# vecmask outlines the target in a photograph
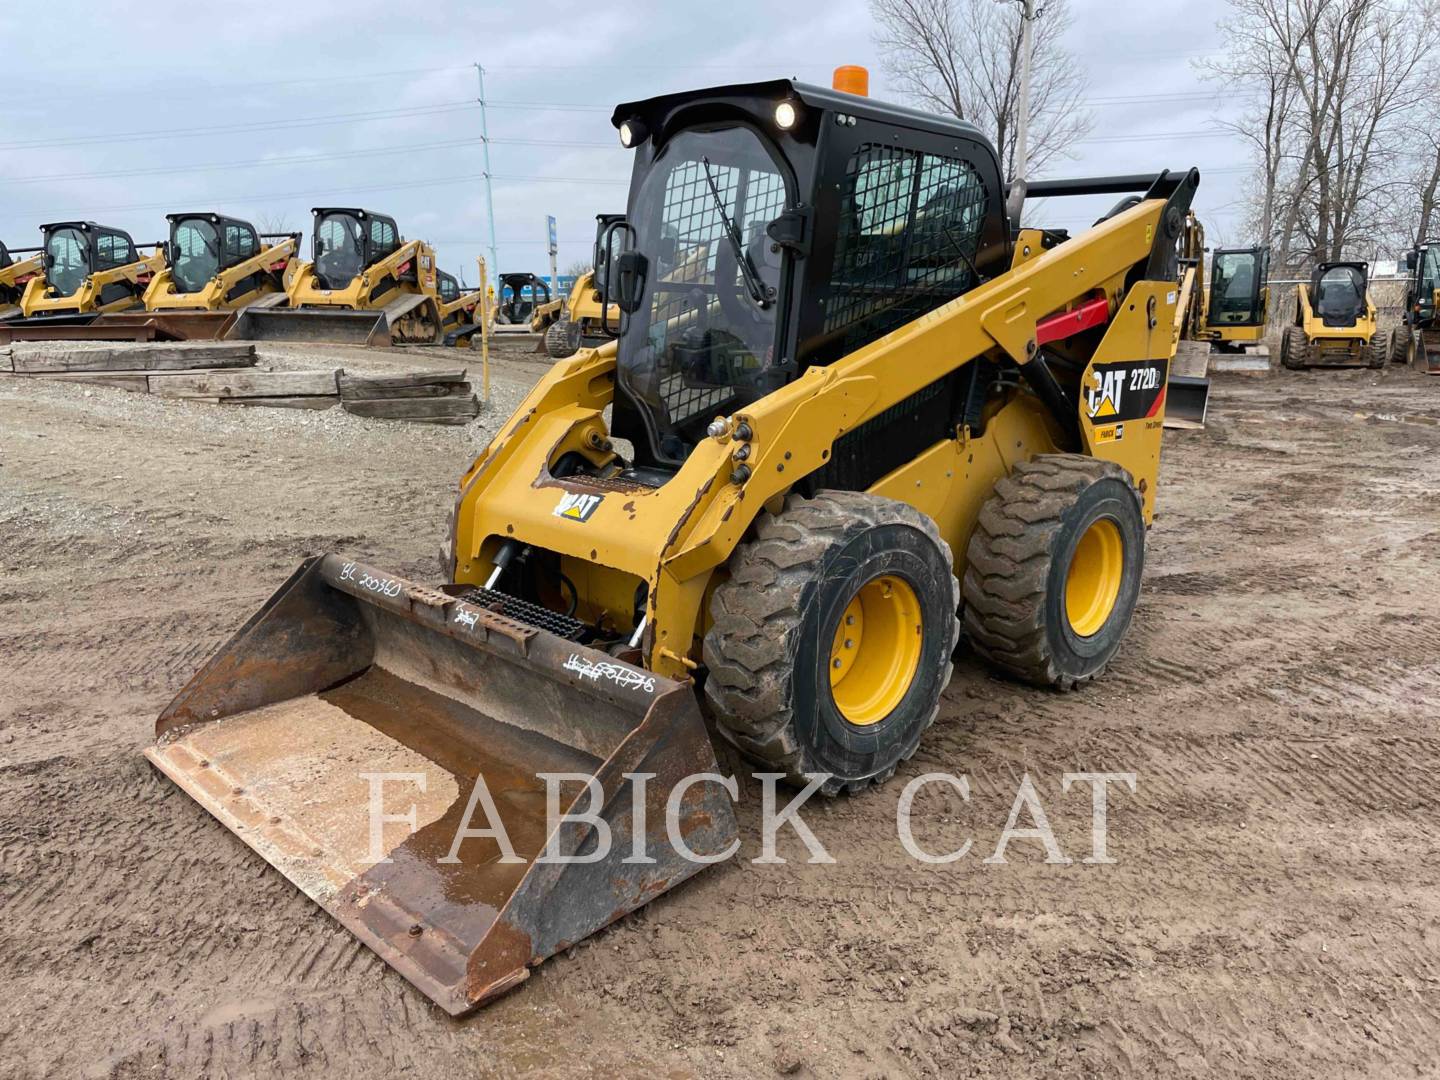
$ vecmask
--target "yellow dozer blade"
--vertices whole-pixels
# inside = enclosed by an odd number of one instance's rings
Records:
[[[715,758],[692,689],[506,616],[484,592],[457,585],[448,592],[414,584],[330,554],[308,560],[188,684],[157,721],[157,742],[146,754],[159,769],[442,1008],[457,1016],[522,982],[531,967],[680,883],[729,846],[737,832],[729,796],[715,782],[689,782],[672,801],[671,792],[684,777],[716,771]],[[507,860],[499,838],[456,835],[492,827],[476,782],[481,779],[515,855]],[[584,774],[599,783],[599,798],[578,778],[560,785],[554,813],[548,808],[547,773]],[[639,803],[647,862],[634,862]],[[605,827],[560,816],[593,812]],[[554,855],[591,861],[555,862]]]

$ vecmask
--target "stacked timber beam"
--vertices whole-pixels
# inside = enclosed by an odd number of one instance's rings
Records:
[[[407,420],[413,422],[447,425],[464,425],[479,415],[479,401],[466,379],[466,369],[386,376],[358,376],[339,373],[339,391],[342,408],[355,415]]]
[[[339,404],[355,415],[437,424],[463,425],[478,416],[479,405],[463,369],[372,377],[348,375],[339,367],[308,371],[274,370],[257,367],[255,346],[249,343],[188,341],[114,344],[60,342],[15,344],[0,348],[0,375],[85,383],[168,398],[217,404],[312,409],[327,409]]]

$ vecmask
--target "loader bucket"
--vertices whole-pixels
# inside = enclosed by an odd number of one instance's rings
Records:
[[[680,782],[718,768],[692,689],[496,612],[497,593],[442,593],[328,554],[308,560],[187,685],[157,721],[157,743],[145,753],[159,769],[437,1004],[457,1016],[521,983],[531,967],[675,886],[726,850],[738,832],[728,794],[714,781]],[[573,778],[550,812],[545,773],[591,776],[598,792]],[[457,836],[457,829],[491,829],[490,806],[514,849],[511,860],[497,836]],[[589,810],[604,826],[560,816]]]
[[[341,309],[296,309],[265,307],[248,307],[241,310],[224,335],[225,339],[253,341],[287,341],[382,346],[389,345],[391,340],[388,318],[382,311]]]
[[[1181,429],[1204,429],[1207,412],[1210,383],[1209,378],[1171,375],[1168,384],[1163,422],[1165,427]]]

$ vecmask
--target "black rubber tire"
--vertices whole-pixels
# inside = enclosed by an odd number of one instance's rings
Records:
[[[1389,361],[1391,349],[1391,341],[1393,337],[1393,331],[1389,334],[1378,330],[1371,338],[1368,344],[1367,367],[1371,369],[1384,369]]]
[[[544,340],[545,351],[550,358],[555,359],[568,358],[580,349],[580,336],[578,324],[570,321],[561,322],[557,321],[546,329]]]
[[[1287,325],[1282,334],[1280,349],[1281,365],[1290,370],[1304,370],[1309,364],[1309,349],[1308,342],[1299,328]]]
[[[1388,339],[1388,363],[1397,365],[1406,363],[1408,359],[1408,339],[1410,335],[1409,327],[1402,326],[1391,329]]]
[[[969,543],[963,589],[965,634],[973,649],[997,671],[1033,684],[1069,690],[1100,675],[1119,647],[1129,627],[1139,593],[1143,569],[1145,532],[1141,498],[1124,469],[1114,463],[1077,454],[1039,455],[1002,478],[983,507]],[[1116,523],[1123,545],[1121,580],[1116,602],[1108,618],[1094,634],[1083,638],[1074,633],[1065,610],[1065,582],[1077,542],[1094,521],[1108,517]]]
[[[749,760],[802,786],[808,774],[829,773],[820,791],[831,796],[885,782],[913,752],[938,711],[941,694],[949,682],[959,631],[959,592],[950,551],[932,520],[907,504],[861,493],[821,491],[812,499],[789,495],[779,515],[762,512],[751,539],[739,545],[729,560],[729,578],[715,589],[711,601],[713,624],[703,642],[703,656],[708,672],[704,693],[719,732]],[[880,575],[899,576],[910,584],[920,601],[923,632],[918,671],[900,703],[885,718],[866,726],[853,725],[839,713],[830,691],[828,663],[834,627],[860,586]]]

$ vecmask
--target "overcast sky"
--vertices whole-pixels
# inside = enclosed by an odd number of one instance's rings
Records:
[[[864,0],[786,3],[743,0],[703,5],[677,2],[507,3],[433,0],[397,8],[391,0],[246,5],[201,15],[195,6],[61,3],[0,7],[0,39],[6,43],[7,95],[0,117],[0,237],[13,247],[37,245],[42,222],[80,217],[125,228],[141,243],[165,238],[167,211],[209,210],[308,234],[314,205],[357,205],[395,216],[405,236],[430,239],[443,267],[471,281],[488,237],[475,63],[484,64],[501,269],[546,272],[544,215],[558,217],[562,268],[588,256],[597,211],[623,210],[630,163],[608,121],[613,104],[667,91],[784,76],[825,84],[838,63],[861,63],[872,69],[872,97],[895,100],[873,45],[873,25]],[[1071,48],[1088,75],[1096,127],[1073,161],[1053,163],[1046,175],[1094,175],[1198,166],[1203,174],[1198,203],[1211,242],[1240,243],[1234,205],[1244,181],[1245,151],[1232,136],[1209,134],[1234,108],[1194,74],[1192,61],[1219,48],[1220,1],[1151,0],[1142,6],[1075,0]],[[1052,200],[1044,222],[1078,229],[1103,209]]]

